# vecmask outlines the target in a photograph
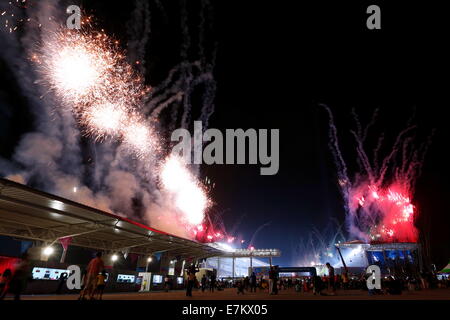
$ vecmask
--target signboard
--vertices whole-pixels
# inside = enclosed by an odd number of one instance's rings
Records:
[[[264,266],[266,267],[257,267],[249,268],[250,276],[252,272],[255,272],[256,277],[258,278],[265,277],[263,278],[268,278],[269,276],[270,267],[268,266]]]
[[[133,275],[118,274],[117,281],[119,283],[134,283],[135,281],[135,276]]]
[[[33,279],[38,280],[59,280],[61,274],[66,273],[68,277],[70,274],[69,270],[64,269],[46,268],[34,267],[32,271],[32,275]]]

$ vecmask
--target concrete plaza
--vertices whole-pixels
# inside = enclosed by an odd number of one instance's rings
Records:
[[[450,289],[440,289],[416,291],[411,292],[405,291],[400,295],[383,295],[369,296],[367,291],[355,290],[338,290],[336,295],[322,296],[316,296],[311,293],[296,293],[293,289],[281,290],[278,295],[270,295],[266,292],[258,290],[256,293],[245,292],[245,295],[238,294],[236,289],[229,288],[222,291],[215,291],[213,294],[208,291],[194,290],[193,297],[186,297],[185,291],[154,292],[136,293],[138,292],[122,293],[105,293],[102,300],[348,300],[346,299],[355,300],[450,300]],[[30,295],[22,296],[22,300],[77,300],[79,294],[68,294],[64,295]],[[13,297],[7,297],[8,300]]]

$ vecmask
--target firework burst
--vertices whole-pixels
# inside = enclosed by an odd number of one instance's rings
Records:
[[[186,167],[182,159],[172,155],[165,162],[162,168],[160,176],[163,187],[168,191],[173,194],[176,207],[185,215],[187,222],[191,225],[198,225],[202,223],[205,217],[205,212],[209,204],[208,198],[202,186]]]
[[[201,66],[196,62],[182,61],[181,67],[175,66],[173,70],[181,70],[176,81],[172,69],[167,80],[158,85],[156,95],[141,76],[143,69],[142,57],[133,56],[134,47],[129,47],[131,63],[128,62],[124,51],[116,40],[107,35],[104,31],[93,27],[92,17],[83,15],[82,28],[78,30],[67,30],[60,19],[48,15],[58,13],[57,8],[52,1],[41,1],[38,6],[27,5],[31,0],[13,0],[8,4],[0,4],[0,20],[11,33],[24,23],[29,22],[26,28],[11,36],[21,40],[38,39],[27,52],[37,76],[35,83],[39,85],[41,92],[54,107],[53,119],[64,123],[54,123],[54,127],[70,128],[70,133],[66,136],[74,139],[70,142],[76,142],[79,132],[99,144],[108,141],[103,149],[111,153],[115,160],[114,164],[124,164],[120,170],[113,164],[103,171],[107,178],[121,175],[129,180],[117,179],[134,190],[121,197],[120,204],[114,203],[113,199],[100,199],[103,195],[96,194],[92,199],[108,203],[108,210],[131,214],[130,208],[123,204],[135,199],[141,200],[147,208],[146,216],[151,218],[150,224],[156,223],[154,216],[159,214],[159,208],[166,214],[161,215],[179,232],[179,225],[189,232],[205,223],[206,230],[206,212],[210,205],[207,189],[180,159],[164,158],[166,152],[162,152],[163,138],[155,128],[164,128],[157,116],[150,117],[149,111],[154,109],[161,112],[169,106],[183,107],[182,127],[186,125],[191,108],[189,97],[194,87],[207,80],[210,86],[214,85],[213,79],[205,76],[211,72],[210,65]],[[212,111],[211,107],[213,93],[209,88],[202,111],[202,120],[207,120]],[[111,164],[100,151],[95,161],[96,165]],[[80,194],[79,184],[70,182],[69,187],[73,194]],[[114,190],[116,185],[105,179],[101,183],[109,190]],[[193,66],[204,73],[194,75]],[[214,232],[217,238],[223,237],[222,232]],[[69,118],[72,113],[76,126]],[[70,158],[70,153],[65,153],[63,157]],[[171,121],[178,121],[174,115]],[[43,132],[49,128],[42,127]]]
[[[92,137],[96,140],[102,140],[108,137],[121,141],[137,156],[144,157],[159,149],[158,143],[153,130],[138,113],[150,88],[145,86],[143,80],[125,60],[125,56],[121,52],[116,41],[110,38],[103,32],[94,32],[89,27],[85,27],[80,31],[61,31],[52,33],[47,37],[38,51],[31,57],[37,64],[42,77],[41,82],[45,83],[63,102],[63,106],[73,112],[85,134]]]
[[[363,129],[357,115],[353,112],[357,130],[351,132],[356,142],[357,161],[361,170],[350,179],[348,169],[339,147],[336,128],[331,111],[328,107],[324,106],[329,115],[330,145],[338,171],[338,181],[345,203],[347,226],[351,235],[366,241],[397,242],[416,242],[418,238],[418,232],[414,224],[417,214],[416,209],[412,202],[412,197],[414,190],[415,181],[420,174],[423,162],[431,137],[417,148],[412,145],[413,139],[412,133],[416,126],[410,126],[399,133],[386,157],[379,161],[379,154],[382,147],[384,137],[380,135],[374,153],[372,162],[364,147],[369,128],[374,124],[378,111],[376,110],[370,123]]]

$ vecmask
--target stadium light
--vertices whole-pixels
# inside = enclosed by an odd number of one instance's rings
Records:
[[[44,255],[48,256],[52,254],[53,254],[54,250],[51,246],[47,246],[43,251]]]

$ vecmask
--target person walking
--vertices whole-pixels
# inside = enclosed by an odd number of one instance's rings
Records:
[[[81,284],[80,282],[81,291],[80,289],[78,300],[82,300],[84,292],[86,281],[86,277],[87,273],[85,269],[83,269],[81,277]],[[74,272],[73,270],[72,275]]]
[[[165,292],[169,292],[170,284],[170,279],[168,275],[166,275],[164,281]]]
[[[9,285],[12,277],[12,273],[10,269],[5,269],[0,279],[0,300],[3,300],[9,290]]]
[[[97,276],[104,268],[104,263],[102,259],[102,252],[97,252],[96,257],[92,259],[89,263],[87,267],[87,271],[85,279],[85,286],[83,292],[81,296],[81,300],[85,299],[86,295],[88,295],[90,300],[94,300],[94,293],[96,288],[97,280]]]
[[[250,292],[255,292],[256,294],[257,280],[256,275],[253,271],[250,277]]]
[[[348,274],[347,270],[345,270],[342,275],[342,286],[344,290],[347,290],[348,289],[349,281]]]
[[[210,278],[210,292],[214,292],[214,289],[216,285],[216,276],[215,272],[213,272]]]
[[[247,292],[249,290],[250,282],[249,278],[247,275],[244,279],[243,284],[244,282],[244,288]]]
[[[274,271],[274,267],[272,266],[270,267],[269,276],[269,294],[272,295],[274,294],[274,276],[275,272]]]
[[[10,281],[9,289],[8,291],[14,294],[14,300],[19,300],[22,293],[26,287],[29,275],[30,267],[28,254],[24,253],[19,261],[16,265]]]
[[[64,284],[65,284],[68,277],[67,272],[66,274],[65,272],[60,275],[59,280],[58,286],[55,292],[55,293],[59,295],[60,293],[61,295],[61,291]]]
[[[201,279],[201,282],[202,292],[204,292],[206,287],[207,279],[205,274],[204,273]]]
[[[278,282],[279,278],[278,277],[277,266],[274,266],[273,281],[274,282],[273,287],[273,294],[276,295],[278,294]]]
[[[190,268],[188,270],[188,281],[187,285],[186,296],[192,297],[192,292],[195,282],[196,278],[195,275],[198,270],[193,263]]]
[[[323,287],[323,283],[322,279],[318,276],[317,275],[313,277],[313,294],[316,295],[325,295],[322,293]]]
[[[334,267],[331,266],[327,261],[326,266],[328,269],[328,289],[331,290],[334,295],[335,293],[335,274]]]
[[[244,287],[243,280],[242,282],[241,280],[237,282],[237,294],[241,294],[244,295]]]
[[[106,285],[106,271],[104,270],[99,274],[97,275],[96,284],[96,292],[98,295],[98,299],[101,300],[102,300],[103,293]]]

